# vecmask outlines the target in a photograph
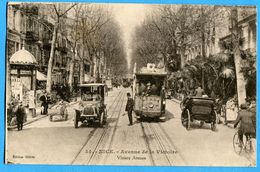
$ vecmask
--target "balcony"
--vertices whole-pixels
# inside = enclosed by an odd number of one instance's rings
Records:
[[[34,31],[26,31],[25,36],[26,40],[30,42],[35,42],[39,40],[39,35]]]

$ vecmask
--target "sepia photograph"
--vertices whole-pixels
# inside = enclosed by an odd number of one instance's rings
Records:
[[[69,165],[130,166],[169,166],[230,167],[256,167],[257,152],[256,125],[256,86],[257,8],[253,6],[228,5],[172,4],[60,2],[11,2],[6,3],[6,36],[5,63],[6,67],[5,78],[6,84],[5,101],[5,164]]]

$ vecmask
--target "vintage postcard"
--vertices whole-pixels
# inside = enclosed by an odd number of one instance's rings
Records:
[[[147,166],[195,166],[256,167],[256,55],[257,11],[256,6],[239,6],[168,4],[87,3],[37,2],[9,2],[7,6],[6,43],[6,131],[5,164],[94,165]]]

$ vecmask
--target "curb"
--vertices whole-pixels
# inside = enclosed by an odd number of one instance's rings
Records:
[[[41,115],[41,117],[33,119],[34,120],[29,121],[24,123],[23,126],[25,126],[39,120],[48,116],[49,115]],[[15,126],[8,126],[7,128],[8,130],[12,130],[17,128],[16,124]]]

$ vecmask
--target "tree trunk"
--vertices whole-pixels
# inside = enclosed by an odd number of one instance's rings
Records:
[[[239,46],[239,40],[240,36],[238,32],[238,14],[237,7],[233,7],[231,11],[231,15],[232,33],[232,41],[234,45],[234,51],[233,49],[234,55],[235,68],[236,74],[237,92],[238,100],[238,104],[239,106],[244,103],[245,103],[246,93],[245,80],[242,72],[241,71],[241,56]]]
[[[207,20],[205,18],[204,8],[202,6],[201,10],[201,14],[203,22],[202,21],[201,28],[201,36],[202,46],[201,44],[202,48],[201,46],[202,53],[201,51],[202,58],[205,58],[206,57],[206,53],[205,40],[205,21],[203,20]]]
[[[85,76],[84,69],[84,61],[83,58],[80,62],[80,84],[83,84],[84,82],[84,74]]]
[[[51,91],[52,77],[53,60],[54,58],[55,46],[56,41],[58,26],[58,22],[56,22],[54,26],[54,30],[52,38],[51,49],[50,56],[48,64],[47,78],[46,91],[48,93],[52,92]]]
[[[93,57],[93,77],[96,82],[97,76],[97,59],[95,55]]]
[[[72,60],[71,58],[70,65],[69,78],[68,83],[71,90],[72,90],[73,83],[74,73],[74,69],[75,57],[75,53],[73,53]]]

